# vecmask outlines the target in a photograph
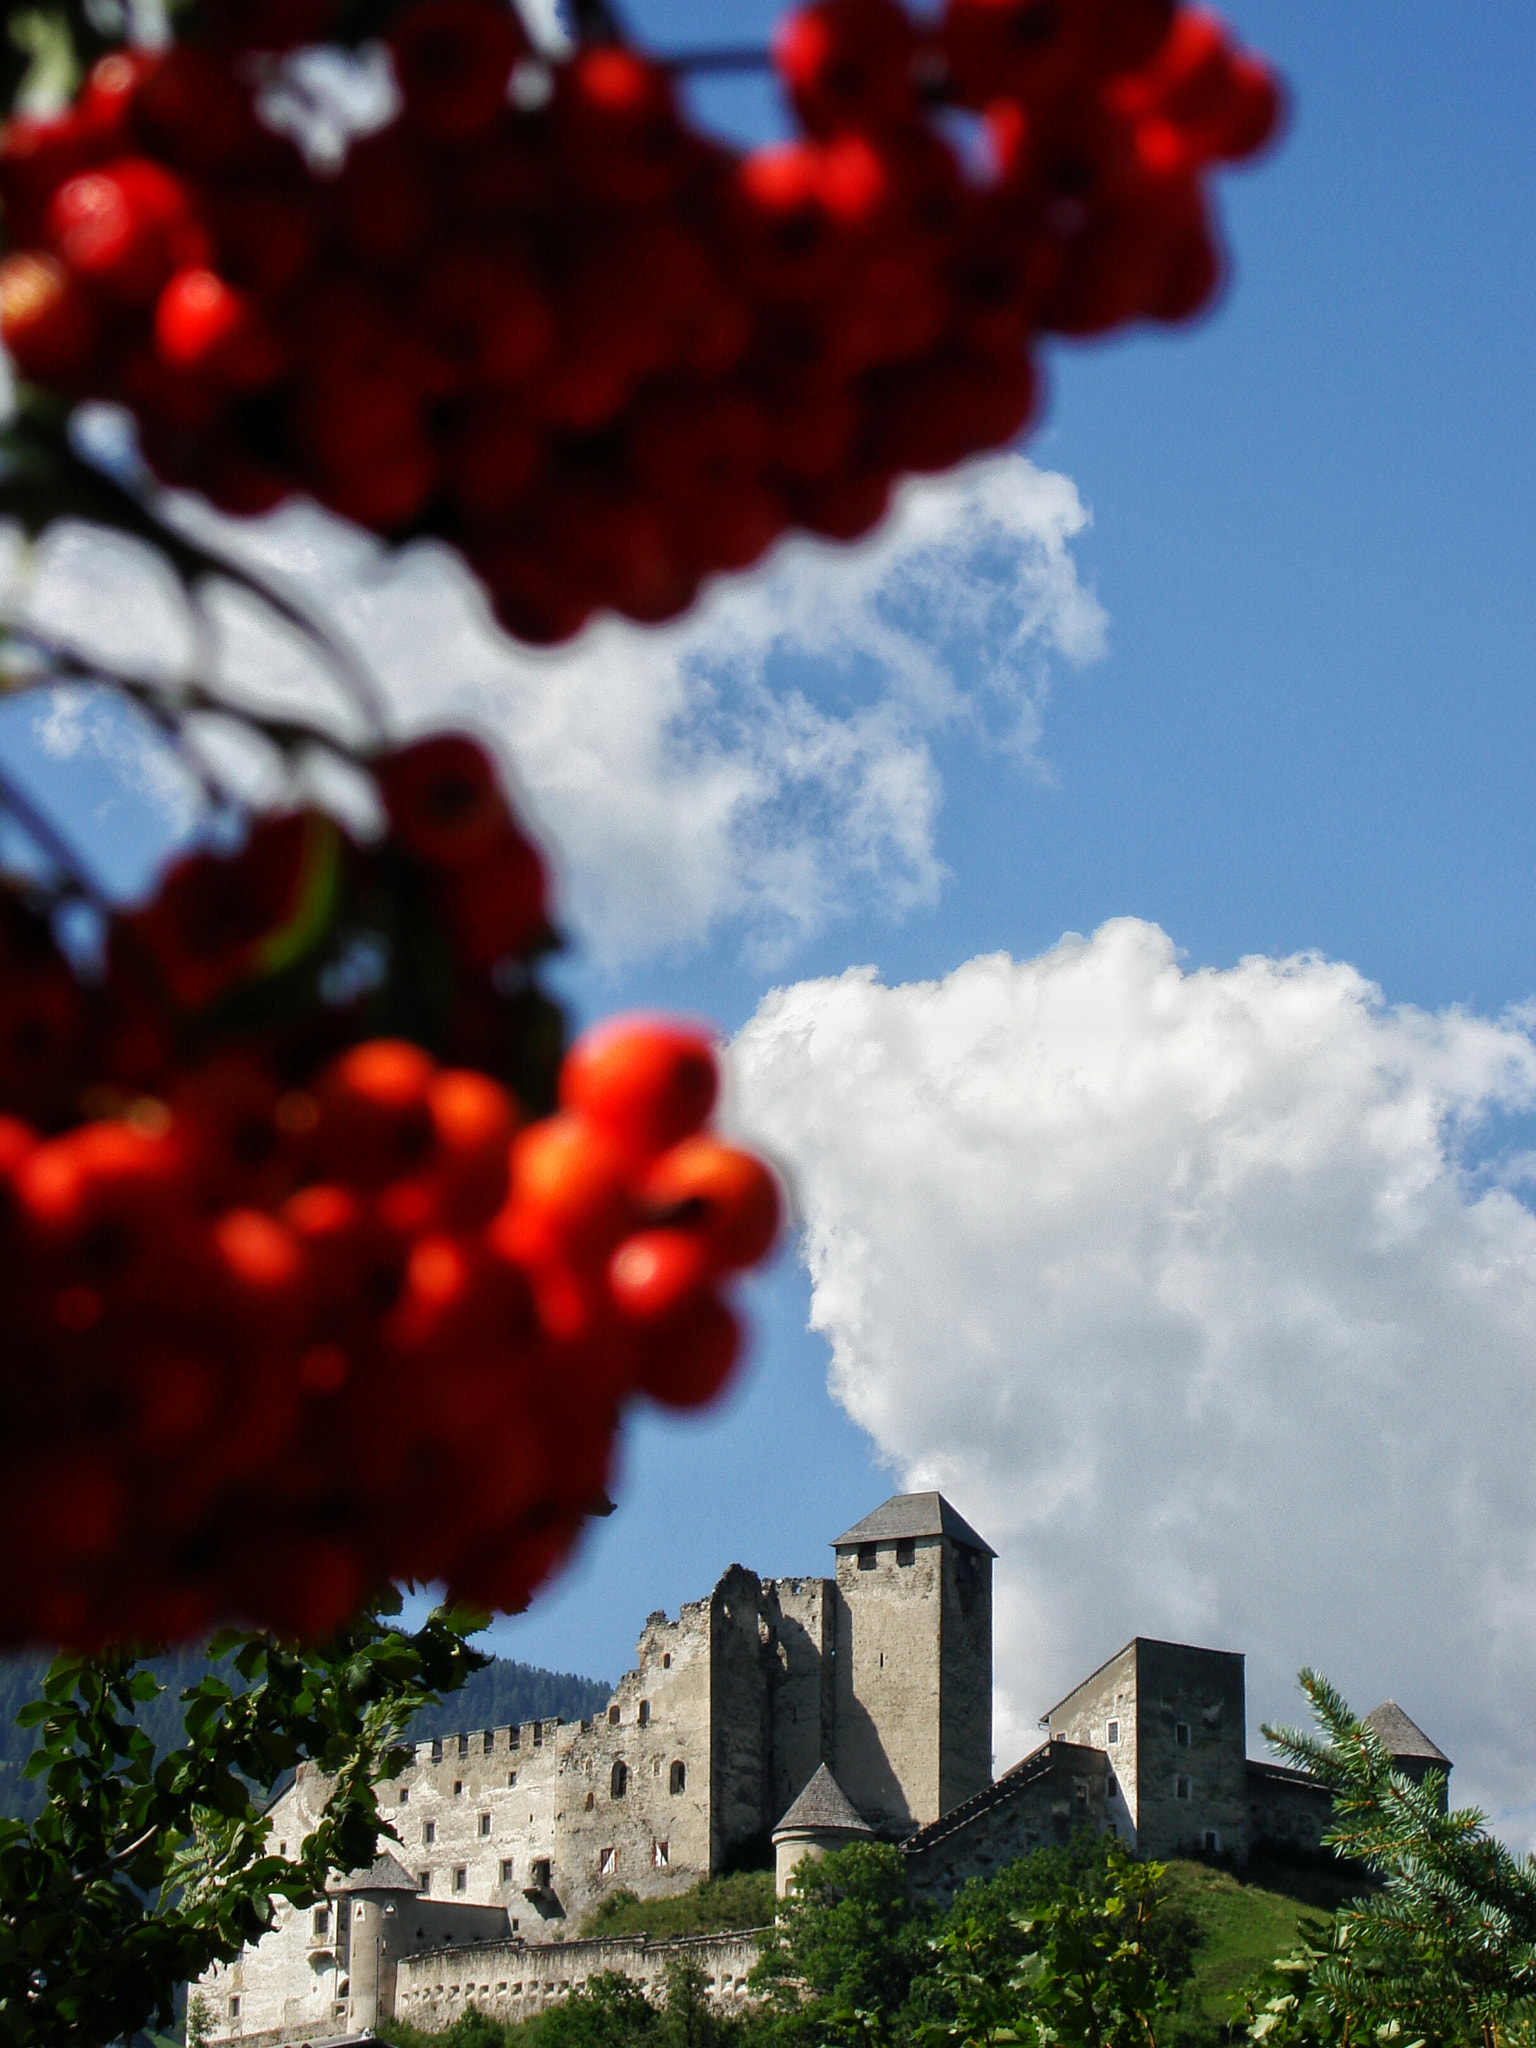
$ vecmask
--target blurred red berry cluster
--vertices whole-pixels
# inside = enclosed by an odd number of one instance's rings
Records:
[[[794,142],[741,156],[689,128],[666,67],[619,45],[590,46],[541,68],[505,0],[410,0],[388,30],[402,107],[325,178],[257,117],[251,53],[326,35],[337,11],[320,0],[215,9],[200,41],[103,59],[64,118],[11,123],[0,152],[0,189],[12,251],[0,269],[0,331],[25,376],[60,393],[127,403],[155,471],[235,512],[261,511],[297,489],[384,535],[441,534],[464,551],[510,631],[534,642],[565,638],[600,606],[653,622],[684,610],[704,576],[748,565],[791,526],[846,540],[870,529],[902,472],[938,470],[1014,437],[1036,403],[1032,345],[1042,333],[1094,334],[1138,317],[1180,320],[1209,300],[1219,269],[1201,181],[1210,164],[1257,149],[1277,118],[1274,81],[1209,17],[1162,0],[949,0],[937,21],[917,21],[895,0],[819,0],[784,23],[774,56],[803,132]],[[939,107],[970,116],[983,148],[962,159]]]
[[[605,1495],[622,1405],[637,1394],[685,1408],[709,1400],[728,1379],[740,1338],[720,1283],[766,1253],[778,1228],[778,1190],[762,1164],[707,1133],[718,1077],[707,1037],[656,1019],[611,1022],[561,1059],[548,1005],[537,1029],[506,972],[548,941],[541,870],[477,746],[440,736],[377,763],[390,829],[379,846],[357,848],[317,812],[260,821],[238,854],[196,854],[169,872],[152,904],[113,920],[102,979],[84,985],[15,890],[0,896],[0,1291],[7,1309],[0,1387],[0,1543],[12,1566],[0,1595],[0,1643],[178,1639],[232,1618],[311,1638],[340,1623],[386,1579],[441,1580],[474,1604],[517,1609],[559,1562]],[[437,1020],[450,1045],[469,1006],[470,1063],[444,1063],[411,1039],[371,1031],[414,978],[449,986]],[[345,960],[352,915],[368,909],[408,958],[384,958],[378,988],[326,1004],[315,964]],[[426,967],[409,957],[413,921],[443,941]],[[484,1010],[504,1011],[499,1043]]]

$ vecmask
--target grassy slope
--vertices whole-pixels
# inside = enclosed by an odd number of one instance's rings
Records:
[[[1241,1880],[1222,1869],[1195,1862],[1174,1861],[1168,1865],[1168,1893],[1195,1912],[1206,1935],[1195,1964],[1195,1993],[1202,2012],[1216,2022],[1228,2018],[1233,1995],[1266,1963],[1291,1951],[1304,1922],[1325,1920],[1337,1904],[1361,1890],[1360,1884],[1326,1867],[1257,1865]]]
[[[774,1880],[772,1872],[742,1872],[702,1881],[681,1894],[660,1900],[642,1901],[629,1891],[616,1892],[593,1909],[575,1932],[581,1939],[644,1932],[653,1940],[718,1931],[757,1928],[771,1924],[775,1914]]]

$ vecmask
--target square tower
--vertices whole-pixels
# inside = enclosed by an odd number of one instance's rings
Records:
[[[1141,1856],[1164,1857],[1188,1852],[1225,1853],[1246,1861],[1249,1831],[1246,1748],[1245,1668],[1243,1655],[1136,1637],[1045,1716],[1051,1737],[1104,1750],[1113,1779],[1108,1802],[1109,1817]]]
[[[897,1495],[836,1540],[835,1667],[832,1760],[834,1775],[856,1808],[878,1831],[897,1837],[938,1819],[991,1782],[992,1644],[991,1571],[994,1552],[939,1493]]]

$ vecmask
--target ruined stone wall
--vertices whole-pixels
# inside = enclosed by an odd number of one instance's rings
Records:
[[[470,2006],[498,2020],[511,2021],[533,2016],[605,1972],[627,1976],[660,2004],[669,1962],[690,1959],[705,1972],[712,2001],[724,2010],[739,2010],[748,1998],[746,1979],[758,1955],[758,1934],[748,1931],[652,1943],[644,1936],[525,1945],[520,1942],[442,1951],[405,1960],[397,1977],[396,2016],[414,2026],[434,2033],[450,2027]]]
[[[770,1709],[770,1657],[775,1646],[761,1581],[747,1569],[734,1564],[717,1584],[711,1599],[711,1865],[716,1871],[767,1863],[772,1858],[768,1837],[776,1815],[771,1813],[773,1778],[773,1733]]]
[[[1243,1655],[1139,1639],[1137,1695],[1138,1848],[1143,1856],[1164,1857],[1190,1851],[1228,1854],[1241,1861],[1247,1858],[1249,1831]]]
[[[1133,1642],[1093,1673],[1051,1712],[1047,1722],[1050,1737],[1103,1750],[1112,1780],[1105,1785],[1109,1816],[1132,1847],[1138,1841],[1137,1694],[1137,1645]]]
[[[946,1814],[992,1783],[992,1673],[993,1669],[992,1560],[986,1554],[948,1538],[941,1540],[948,1568],[942,1574],[940,1624],[940,1680],[938,1816]]]
[[[941,1809],[940,1760],[940,1631],[946,1551],[942,1538],[926,1538],[901,1546],[892,1541],[837,1552],[833,1774],[857,1810],[876,1829],[896,1837],[939,1817]]]
[[[832,1752],[835,1584],[826,1578],[763,1580],[760,1607],[767,1621],[772,1739],[772,1772],[768,1826],[776,1824]]]
[[[1009,1864],[1045,1846],[1063,1844],[1080,1828],[1102,1833],[1112,1825],[1106,1789],[1107,1766],[1103,1750],[1054,1739],[935,1824],[920,1831],[903,1845],[910,1897],[945,1905],[968,1879],[992,1877]]]

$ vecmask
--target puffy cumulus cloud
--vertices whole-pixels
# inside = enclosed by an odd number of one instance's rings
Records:
[[[943,730],[1031,757],[1053,669],[1094,659],[1104,645],[1104,613],[1078,573],[1072,549],[1088,518],[1072,482],[1011,455],[905,490],[881,534],[856,550],[790,542],[755,576],[721,582],[684,621],[655,632],[604,622],[552,654],[522,651],[494,632],[478,590],[446,549],[415,547],[394,558],[312,510],[292,509],[254,527],[215,530],[328,612],[375,670],[401,728],[469,718],[502,739],[535,819],[561,858],[567,914],[585,942],[612,959],[699,943],[726,927],[768,956],[855,908],[896,912],[933,898],[943,879],[936,838],[943,789],[931,742]],[[87,649],[137,647],[159,668],[186,658],[188,637],[165,587],[123,549],[69,530],[26,559],[24,587],[13,559],[11,608],[66,628]],[[264,629],[246,601],[217,605],[223,669],[239,693],[313,702],[317,679],[293,645]]]
[[[1490,1802],[1514,1833],[1536,1832],[1523,1753],[1536,1675],[1536,1220],[1487,1161],[1536,1097],[1532,1020],[1389,1008],[1353,968],[1309,956],[1186,973],[1156,926],[1122,919],[1028,961],[978,957],[939,982],[887,988],[870,968],[773,992],[737,1040],[734,1056],[740,1122],[780,1154],[799,1194],[814,1325],[831,1341],[833,1394],[873,1438],[905,1486],[940,1486],[998,1547],[999,1763],[1034,1745],[1036,1717],[1134,1632],[1247,1650],[1252,1741],[1260,1718],[1295,1718],[1294,1671],[1309,1660],[1335,1676],[1362,1711],[1391,1693],[1458,1761],[1457,1791]]]

